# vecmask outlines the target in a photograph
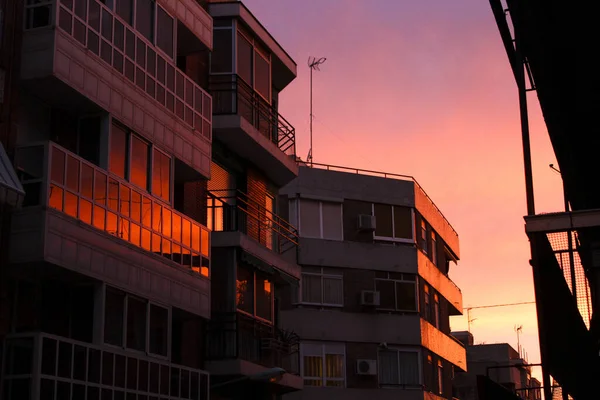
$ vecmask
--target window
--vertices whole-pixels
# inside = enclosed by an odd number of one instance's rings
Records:
[[[244,34],[238,29],[237,36],[237,75],[240,77],[269,103],[271,102],[271,65],[270,54],[260,48],[258,43],[249,36]]]
[[[118,125],[113,124],[110,139],[109,171],[126,180],[127,165],[128,161],[128,142],[129,136],[125,129]]]
[[[161,7],[157,5],[157,46],[173,59],[174,56],[174,19]]]
[[[427,228],[427,226],[426,222],[422,218],[421,223],[421,247],[424,253],[427,254],[428,252]]]
[[[27,0],[25,7],[26,11],[26,18],[25,25],[26,29],[33,29],[37,28],[50,26],[51,22],[52,8],[52,1],[36,0]]]
[[[434,294],[434,324],[439,330],[440,328],[440,305],[439,298],[438,293]]]
[[[154,41],[154,14],[155,4],[154,0],[136,0],[136,29],[145,37],[152,42]]]
[[[130,182],[141,188],[146,189],[148,188],[148,170],[149,148],[149,144],[136,136],[131,136],[131,154],[130,177]]]
[[[416,276],[411,274],[405,274],[386,272],[377,272],[375,283],[375,290],[380,292],[380,304],[379,309],[383,310],[402,311],[417,311],[417,303]]]
[[[168,352],[169,318],[169,309],[150,303],[146,300],[136,297],[107,286],[105,293],[104,336],[104,342],[108,344],[131,349],[161,356],[167,356]]]
[[[268,58],[267,60],[268,55],[263,56],[259,50],[255,49],[254,66],[254,87],[257,92],[270,102],[270,64]]]
[[[343,293],[343,276],[341,272],[328,270],[325,268],[318,268],[311,270],[305,267],[301,276],[301,302],[307,304],[329,306],[343,306],[344,302]]]
[[[133,0],[118,0],[116,3],[116,12],[118,16],[119,16],[126,22],[130,25],[133,25]]]
[[[155,148],[153,152],[152,191],[152,193],[156,196],[168,202],[170,201],[171,159],[166,155],[157,149]]]
[[[379,384],[382,386],[397,386],[408,387],[421,385],[420,366],[420,357],[419,350],[413,349],[383,349],[378,351],[378,372]]]
[[[441,360],[438,360],[437,369],[437,390],[438,394],[442,395],[443,393],[443,365]]]
[[[438,264],[437,255],[437,236],[436,234],[432,229],[431,234],[431,260],[435,266]]]
[[[301,343],[300,347],[301,363],[301,369],[305,386],[345,387],[345,348],[344,344],[330,343],[323,344],[319,343]]]
[[[430,294],[430,290],[428,285],[424,285],[424,301],[425,303],[423,316],[425,320],[430,321],[431,319],[431,313]]]
[[[335,240],[343,240],[342,211],[342,204],[340,203],[302,199],[298,201],[300,205],[299,216],[299,227],[300,235],[304,237],[317,238]],[[292,202],[294,207],[296,202]],[[295,224],[296,220],[291,223]],[[295,216],[295,212],[291,215]]]
[[[403,242],[413,242],[413,213],[411,208],[381,204],[373,204],[373,214],[376,218],[376,228],[374,234],[374,238],[382,240],[389,240]]]
[[[236,301],[238,310],[269,322],[273,322],[274,286],[272,280],[263,274],[238,266],[237,270],[236,287]]]
[[[252,58],[253,52],[252,43],[247,39],[238,31],[237,38],[237,73],[248,85],[252,85]]]

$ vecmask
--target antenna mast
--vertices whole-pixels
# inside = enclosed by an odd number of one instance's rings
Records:
[[[310,163],[311,168],[313,164],[313,97],[312,93],[313,89],[313,69],[318,71],[321,69],[319,68],[326,60],[325,56],[318,59],[314,57],[309,57],[308,61],[308,65],[310,69],[310,145],[309,152],[307,158],[307,163]]]

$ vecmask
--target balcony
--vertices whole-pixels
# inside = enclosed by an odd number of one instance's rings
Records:
[[[14,249],[11,253],[11,263],[24,263],[44,261],[94,277],[145,295],[151,294],[161,301],[166,301],[200,315],[209,315],[210,231],[203,225],[172,209],[170,205],[158,199],[51,142],[40,145],[17,148],[16,162],[26,193],[23,210],[14,215],[12,227]]]
[[[106,346],[100,346],[42,333],[10,335],[5,341],[2,384],[5,399],[110,399],[149,398],[177,400],[182,399],[196,399],[207,400],[209,396],[209,376],[207,372],[174,364],[164,359],[149,357],[139,353]]]
[[[210,90],[213,97],[213,126],[216,137],[236,153],[250,161],[258,167],[272,180],[279,186],[283,186],[297,176],[298,170],[295,159],[296,154],[295,145],[295,129],[265,100],[240,78],[236,75],[216,75],[211,77]]]
[[[208,213],[207,225],[212,231],[212,247],[238,247],[276,267],[296,279],[300,279],[300,268],[296,263],[296,252],[299,238],[297,229],[288,222],[251,198],[244,192],[233,190],[229,196],[219,197],[212,193],[208,193],[207,206]],[[218,191],[223,193],[228,191]]]
[[[51,104],[68,109],[80,110],[90,101],[110,112],[113,116],[150,140],[158,143],[206,176],[210,175],[212,100],[209,94],[192,79],[177,67],[173,57],[166,54],[101,2],[94,0],[85,1],[55,0],[26,7],[26,21],[23,41],[21,77],[28,88]],[[200,40],[175,20],[178,31],[185,29],[186,38],[192,38],[200,44]]]
[[[283,392],[298,390],[302,387],[302,379],[299,375],[299,338],[294,333],[282,330],[275,327],[239,313],[225,313],[212,316],[207,333],[208,340],[206,357],[208,362],[208,370],[214,375],[226,375],[235,374],[245,376],[249,376],[264,369],[276,367],[282,368],[287,372],[282,380],[278,382],[279,390]]]

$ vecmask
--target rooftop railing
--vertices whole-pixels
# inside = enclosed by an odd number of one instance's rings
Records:
[[[187,216],[175,210],[171,206],[128,182],[115,176],[52,142],[43,145],[35,145],[18,148],[16,156],[17,171],[22,174],[22,182],[27,194],[23,206],[36,205],[43,205],[56,210],[117,238],[190,269],[205,276],[209,276],[210,258],[210,231],[204,226]]]
[[[153,399],[178,400],[182,399],[209,400],[209,374],[204,371],[175,364],[170,361],[110,346],[101,346],[44,333],[32,333],[9,335],[4,342],[3,372],[2,381],[3,391],[6,399],[114,399]]]
[[[210,91],[213,97],[213,114],[218,115],[240,115],[253,125],[260,133],[278,146],[281,151],[287,155],[295,157],[295,128],[284,118],[261,96],[238,76],[234,74],[228,75],[211,76]]]

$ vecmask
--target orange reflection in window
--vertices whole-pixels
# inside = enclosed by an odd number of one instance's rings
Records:
[[[133,221],[137,222],[141,222],[141,195],[140,193],[133,190],[131,192],[131,217]]]
[[[50,185],[49,202],[49,207],[62,211],[63,203],[63,189],[58,187],[54,185]]]
[[[163,256],[169,259],[173,258],[172,257],[171,250],[171,242],[168,240],[163,238],[162,241],[162,252]]]
[[[144,226],[149,228],[151,227],[152,213],[152,204],[151,200],[147,197],[143,196],[142,198],[143,203],[142,206],[142,222]]]
[[[182,239],[181,241],[184,246],[190,247],[191,243],[191,224],[189,220],[183,218],[182,223]]]
[[[170,237],[172,233],[171,228],[171,215],[172,215],[171,211],[166,208],[163,209],[162,224],[162,232],[165,236]]]
[[[131,192],[129,188],[121,184],[120,187],[120,207],[119,209],[121,214],[127,217],[130,216],[130,202]]]
[[[176,214],[172,214],[172,238],[178,242],[181,242],[181,224],[182,226],[181,216],[180,216]]]
[[[187,267],[191,267],[192,263],[190,250],[184,247],[182,247],[182,251],[181,264]]]
[[[65,154],[63,151],[53,148],[51,158],[52,158],[51,171],[51,180],[59,184],[64,184],[65,166]]]
[[[79,167],[80,161],[69,155],[67,159],[66,182],[66,187],[71,190],[75,192],[79,192]]]
[[[86,223],[91,225],[92,223],[92,203],[89,201],[80,198],[79,201],[79,219]]]
[[[144,250],[151,251],[151,232],[147,229],[142,229],[141,236],[141,241],[142,247]]]
[[[152,235],[152,252],[158,255],[162,254],[161,253],[161,246],[162,238],[158,235],[154,233]]]
[[[63,194],[65,195],[64,204],[64,212],[68,215],[72,217],[77,218],[78,210],[78,199],[76,195],[67,191]]]
[[[210,243],[209,238],[209,231],[205,229],[202,229],[201,247],[201,251],[204,256],[207,257],[209,256]]]
[[[114,213],[109,211],[108,213],[107,211],[106,226],[106,230],[109,234],[113,235],[118,236],[117,221],[117,215]]]
[[[200,244],[201,240],[200,235],[200,228],[198,225],[194,224],[193,226],[192,224],[192,242],[191,246],[194,251],[199,252],[200,250]]]
[[[118,210],[119,198],[119,183],[114,179],[110,178],[109,180],[108,187],[108,206],[111,210],[116,211]]]
[[[119,218],[118,236],[124,240],[129,241],[130,239],[130,225],[129,221],[122,218]]]
[[[181,263],[181,246],[175,243],[173,243],[172,246],[172,260],[178,263]]]
[[[92,200],[94,170],[89,166],[85,164],[82,164],[81,169],[81,195],[82,195]]]
[[[209,268],[204,266],[202,266],[200,271],[201,275],[208,277],[209,275]]]
[[[94,203],[101,205],[106,205],[107,191],[107,176],[99,171],[95,171],[94,194]]]
[[[137,246],[140,246],[140,243],[141,229],[139,225],[132,223],[130,225],[130,239],[131,243]]]
[[[155,202],[153,205],[152,218],[152,226],[153,230],[157,232],[161,232],[162,214],[162,206],[158,203]]]
[[[105,210],[102,208],[98,206],[94,206],[93,219],[93,226],[97,228],[97,229],[104,230],[105,228]]]
[[[271,293],[271,282],[267,281],[269,280],[264,280],[264,289],[265,293]]]

